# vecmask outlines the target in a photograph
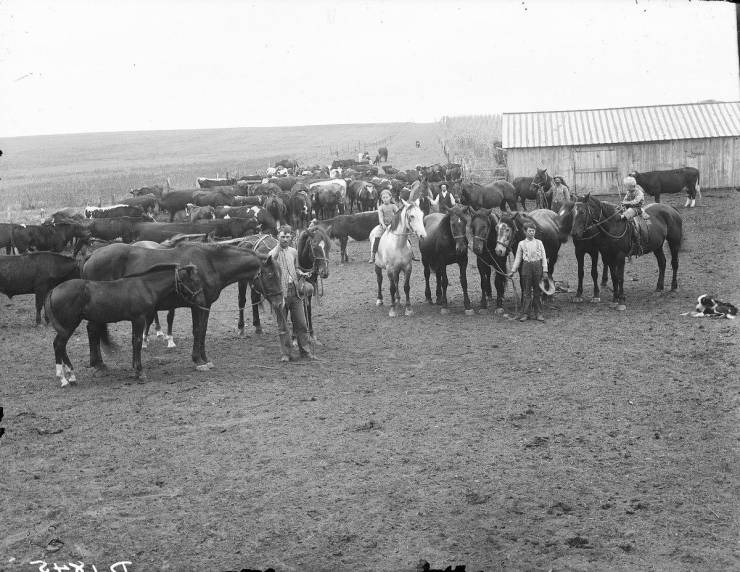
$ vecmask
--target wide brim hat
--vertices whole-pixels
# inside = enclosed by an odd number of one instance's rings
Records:
[[[556,286],[553,280],[549,275],[545,275],[541,280],[539,284],[541,290],[544,294],[549,296],[555,294],[556,290]]]

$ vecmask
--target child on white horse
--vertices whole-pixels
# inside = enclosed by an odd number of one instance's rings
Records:
[[[377,209],[379,224],[371,231],[370,238],[370,242],[372,246],[371,256],[368,262],[374,263],[381,236],[385,230],[391,223],[395,214],[399,209],[397,205],[391,201],[391,194],[388,189],[384,189],[381,193],[381,201],[378,205]]]

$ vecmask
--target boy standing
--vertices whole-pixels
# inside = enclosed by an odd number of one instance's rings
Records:
[[[542,314],[541,291],[539,284],[548,267],[544,245],[540,240],[535,238],[536,226],[530,221],[524,223],[526,239],[519,242],[514,263],[508,276],[513,276],[517,269],[521,266],[520,272],[523,298],[522,314],[518,321],[527,321],[530,317],[532,307],[534,303],[534,311],[537,321],[544,322],[545,320]]]

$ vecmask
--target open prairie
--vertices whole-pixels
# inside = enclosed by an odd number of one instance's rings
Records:
[[[388,307],[375,307],[376,282],[367,242],[349,242],[350,263],[341,264],[335,244],[320,303],[314,305],[318,362],[280,363],[275,319],[264,315],[264,335],[236,336],[236,286],[227,286],[211,311],[207,347],[216,367],[208,373],[195,372],[190,361],[191,327],[188,312],[177,311],[174,350],[152,341],[143,358],[149,381],[139,384],[132,379],[129,324],[111,326],[119,351],[105,358],[109,369],[99,373],[85,367],[89,352],[84,325],[70,341],[69,350],[80,383],[63,391],[54,379],[53,330],[33,325],[32,296],[20,296],[0,304],[0,342],[4,351],[0,404],[4,408],[1,475],[0,570],[39,570],[31,561],[64,564],[84,562],[88,571],[128,560],[128,571],[323,570],[414,570],[420,558],[439,568],[465,563],[467,570],[738,570],[738,321],[685,317],[703,292],[736,304],[740,303],[740,193],[706,192],[695,209],[682,209],[683,197],[667,196],[663,201],[680,207],[685,232],[676,293],[655,294],[657,266],[652,254],[633,260],[626,268],[627,311],[617,312],[608,302],[575,304],[569,292],[557,293],[543,323],[512,321],[516,300],[508,287],[504,316],[487,311],[465,316],[456,266],[449,269],[451,313],[424,303],[422,266],[414,262],[412,285],[413,317],[388,318]],[[442,160],[433,125],[342,127],[343,136],[306,135],[305,144],[265,130],[265,140],[241,140],[236,130],[218,134],[129,134],[119,141],[98,135],[83,136],[85,145],[60,139],[37,149],[29,139],[2,141],[0,200],[18,211],[25,193],[48,209],[76,200],[124,194],[128,188],[172,177],[174,187],[192,186],[196,176],[256,169],[283,155],[325,163],[328,146],[389,137],[390,162],[399,168]],[[562,246],[554,278],[573,287],[577,277],[571,241]],[[473,254],[467,273],[476,308],[481,291]]]

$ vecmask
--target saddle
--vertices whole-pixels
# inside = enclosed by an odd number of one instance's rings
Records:
[[[648,248],[649,234],[649,228],[648,221],[651,216],[642,210],[641,213],[629,220],[632,239],[632,245],[630,251],[630,256],[640,256],[646,253]]]

